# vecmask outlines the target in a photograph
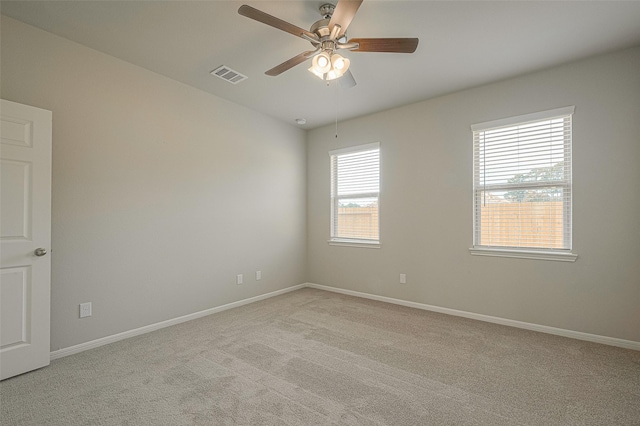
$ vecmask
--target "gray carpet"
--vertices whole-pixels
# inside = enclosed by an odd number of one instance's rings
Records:
[[[301,290],[56,360],[49,367],[0,382],[1,425],[11,425],[509,425],[640,425],[640,352],[601,345],[346,296],[313,289]]]

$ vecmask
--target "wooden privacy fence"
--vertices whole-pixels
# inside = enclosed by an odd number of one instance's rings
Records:
[[[488,203],[481,208],[481,227],[480,244],[487,246],[535,247],[563,248],[564,243],[563,234],[563,226],[564,220],[563,203],[559,201],[547,202],[524,202]]]
[[[486,246],[535,247],[563,248],[564,242],[563,231],[564,216],[563,203],[559,201],[552,202],[522,202],[488,203],[482,206],[480,244]],[[339,207],[337,221],[337,236],[344,238],[379,239],[379,215],[377,206],[369,207]]]
[[[339,207],[337,221],[337,236],[345,238],[379,239],[379,228],[378,223],[379,219],[379,215],[377,206],[369,207]]]

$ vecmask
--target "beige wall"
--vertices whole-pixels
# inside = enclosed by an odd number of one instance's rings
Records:
[[[308,132],[308,280],[314,283],[443,307],[640,342],[640,96],[640,47],[500,82],[372,115],[339,123],[339,139],[334,138],[334,125]],[[472,124],[575,104],[573,149],[574,205],[573,248],[579,256],[575,263],[471,256],[468,250],[472,243]],[[381,249],[328,246],[330,211],[329,150],[374,142],[381,142]],[[407,273],[408,284],[399,284],[399,273]]]
[[[305,132],[221,99],[8,18],[1,17],[1,97],[53,111],[52,324],[52,351],[305,282],[306,265]],[[78,319],[78,303],[93,301],[93,317]],[[234,279],[239,272],[245,274],[245,285],[237,286]],[[255,282],[254,271],[262,270],[263,280]]]

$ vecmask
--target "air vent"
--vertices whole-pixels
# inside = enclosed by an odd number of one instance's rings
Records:
[[[221,66],[211,72],[211,74],[216,76],[220,78],[233,84],[236,84],[247,79],[248,77],[226,66]]]

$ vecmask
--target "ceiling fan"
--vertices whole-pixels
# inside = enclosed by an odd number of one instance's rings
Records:
[[[363,0],[339,0],[336,5],[330,4],[323,4],[319,9],[323,18],[312,25],[308,31],[247,5],[242,5],[238,10],[239,14],[263,23],[309,41],[315,49],[304,52],[284,62],[265,72],[268,76],[276,76],[305,61],[312,58],[312,65],[309,70],[320,78],[327,81],[342,77],[341,83],[349,88],[357,83],[348,69],[350,64],[348,59],[337,53],[338,50],[346,50],[354,52],[414,53],[418,44],[418,38],[353,38],[347,41],[346,31]]]

